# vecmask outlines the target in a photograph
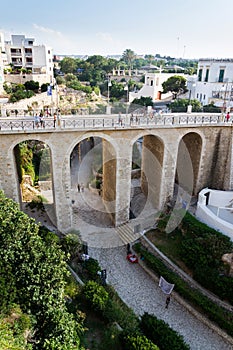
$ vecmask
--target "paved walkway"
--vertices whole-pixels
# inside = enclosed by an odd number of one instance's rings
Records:
[[[90,256],[98,260],[102,268],[107,270],[107,282],[112,285],[124,302],[135,311],[136,314],[141,315],[145,312],[156,315],[159,319],[163,319],[167,323],[175,330],[183,336],[186,343],[189,344],[192,350],[231,350],[232,346],[219,335],[212,330],[206,325],[202,323],[172,297],[168,309],[165,309],[165,303],[166,297],[162,292],[157,283],[153,281],[151,277],[144,271],[140,265],[129,263],[126,259],[126,247],[117,247],[115,248],[89,248],[89,252]]]
[[[94,211],[88,213],[88,221],[83,209],[87,209],[86,205],[82,206],[81,194],[74,194],[77,210],[81,209],[81,213],[77,213],[75,219],[78,231],[79,229],[83,239],[87,241],[89,248],[89,255],[99,261],[101,268],[107,270],[107,282],[112,285],[125,303],[134,310],[137,315],[141,315],[145,312],[152,314],[168,323],[171,327],[183,336],[186,343],[189,344],[192,350],[233,350],[232,344],[230,344],[214,331],[195,317],[181,304],[176,299],[172,298],[168,309],[165,309],[165,303],[166,297],[161,291],[156,282],[144,271],[140,265],[129,263],[126,259],[126,247],[118,231],[107,223],[101,226],[101,219],[98,226],[97,223],[105,213],[100,214]],[[93,208],[100,210],[100,203],[95,202],[99,196],[95,196],[95,201],[91,194],[85,191],[85,202]],[[131,235],[135,225],[131,221],[125,228],[131,229]],[[39,221],[43,222],[44,217],[39,217]],[[48,226],[49,222],[45,220],[44,224]],[[94,215],[91,219],[89,215]]]

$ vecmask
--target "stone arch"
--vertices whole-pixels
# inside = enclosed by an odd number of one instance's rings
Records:
[[[131,185],[131,196],[130,209],[131,217],[136,217],[146,208],[147,212],[151,209],[159,209],[161,204],[161,195],[162,179],[164,156],[164,141],[157,135],[144,133],[137,139],[136,139],[132,145],[133,150],[132,153],[132,168],[135,163],[135,154],[137,150],[135,152],[135,142],[139,143],[138,149],[138,153],[140,153],[141,159],[136,160],[139,164],[139,168],[136,172],[132,170],[132,184],[137,183],[137,186]],[[138,177],[136,181],[133,178],[134,176]]]
[[[52,147],[45,141],[43,137],[37,137],[35,138],[27,136],[17,138],[11,145],[10,151],[12,154],[16,179],[18,195],[18,199],[21,209],[31,216],[38,210],[41,217],[41,221],[43,222],[43,216],[47,223],[49,219],[55,226],[57,224],[56,219],[56,212],[54,194],[54,187],[52,163]],[[22,164],[22,148],[30,155],[33,166],[30,171],[30,169],[22,171],[21,162]],[[31,210],[34,204],[35,210]]]
[[[70,166],[71,192],[74,218],[76,221],[80,219],[90,224],[102,227],[103,226],[112,226],[115,221],[116,182],[116,150],[111,139],[97,133],[88,133],[73,142],[71,147],[69,147]]]
[[[203,138],[199,133],[195,132],[189,132],[183,135],[179,143],[177,156],[176,167],[175,183],[188,192],[191,196],[197,194],[198,181],[202,151],[203,143]]]

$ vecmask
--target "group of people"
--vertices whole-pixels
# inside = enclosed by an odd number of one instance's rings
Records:
[[[129,242],[127,245],[127,254],[126,258],[129,262],[134,263],[138,263],[138,259],[136,255],[131,252],[131,248]]]
[[[38,113],[35,114],[34,119],[35,123],[35,127],[37,128],[42,127],[40,128],[45,128],[45,118],[43,113],[41,111],[38,116]],[[58,112],[59,113],[54,112],[53,117],[53,125],[55,129],[56,125],[59,126],[60,126],[60,113]],[[48,114],[47,115],[48,117]]]
[[[37,112],[34,118],[35,120],[35,127],[37,128],[42,127],[40,128],[45,128],[45,122],[43,113],[41,112],[38,116]]]
[[[80,186],[79,182],[77,185],[78,192],[84,192],[84,185],[82,182]]]

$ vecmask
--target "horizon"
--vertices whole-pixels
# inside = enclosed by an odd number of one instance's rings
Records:
[[[122,55],[126,49],[131,49],[138,55],[159,54],[163,57],[168,56],[178,59],[182,58],[197,60],[203,57],[217,59],[224,57],[233,57],[233,49],[230,44],[232,35],[231,22],[231,14],[233,10],[233,2],[226,0],[219,1],[211,0],[211,6],[206,2],[196,0],[194,5],[192,0],[178,0],[173,4],[161,3],[157,0],[146,0],[142,5],[141,1],[120,0],[114,5],[105,0],[96,3],[94,0],[84,3],[79,0],[71,0],[66,4],[59,0],[54,3],[42,0],[36,5],[28,0],[19,3],[15,0],[11,0],[11,6],[14,10],[7,16],[2,16],[0,31],[4,33],[5,40],[9,40],[11,35],[22,35],[35,38],[36,45],[45,45],[53,49],[54,55],[100,55],[104,56],[115,55]],[[9,13],[9,5],[4,1],[1,7],[3,14]]]

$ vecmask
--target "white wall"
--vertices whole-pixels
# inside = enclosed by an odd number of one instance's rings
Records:
[[[227,236],[233,241],[233,225],[230,223],[223,220],[215,215],[206,205],[206,198],[205,194],[209,192],[210,193],[209,198],[209,205],[220,207],[228,206],[233,197],[233,192],[229,191],[221,191],[213,190],[206,188],[199,193],[196,213],[196,217],[202,222],[215,229],[216,230],[221,232]]]

